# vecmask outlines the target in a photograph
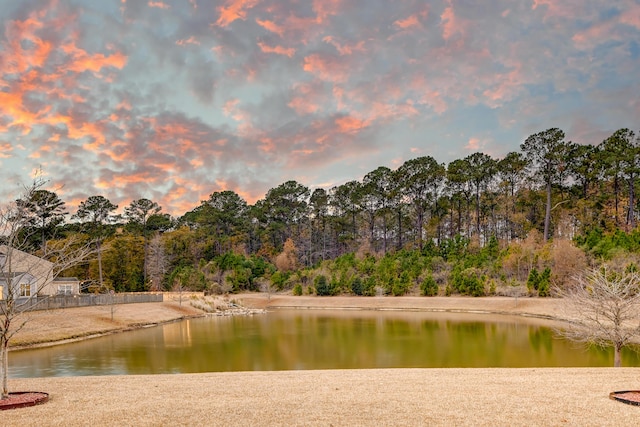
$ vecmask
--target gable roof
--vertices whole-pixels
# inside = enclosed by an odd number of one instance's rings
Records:
[[[41,269],[52,269],[54,265],[52,262],[20,250],[15,248],[11,248],[4,244],[0,246],[0,268],[4,268],[8,256],[11,255],[11,270],[17,272],[25,272],[30,270],[34,266],[40,266]]]

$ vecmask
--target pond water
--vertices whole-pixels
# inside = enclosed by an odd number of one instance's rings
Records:
[[[32,377],[249,371],[378,368],[515,367],[586,367],[613,366],[613,351],[582,347],[557,337],[544,321],[516,317],[447,313],[315,310],[278,310],[267,314],[245,317],[213,317],[193,319],[54,347],[9,352],[9,378]],[[640,367],[640,358],[636,352],[623,352],[623,365]]]

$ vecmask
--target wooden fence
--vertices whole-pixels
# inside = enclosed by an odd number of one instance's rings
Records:
[[[90,294],[68,295],[41,296],[26,298],[20,298],[15,302],[20,306],[19,311],[31,311],[76,307],[95,306],[101,306],[115,304],[144,303],[153,302],[163,302],[163,293],[117,293],[115,294]],[[0,301],[0,305],[4,305],[5,301]]]

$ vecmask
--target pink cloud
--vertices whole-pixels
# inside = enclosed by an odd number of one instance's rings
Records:
[[[181,39],[177,41],[176,40],[176,45],[182,46],[189,45],[200,45],[200,42],[193,36],[190,37],[186,39]]]
[[[267,30],[280,36],[281,38],[283,35],[285,30],[283,27],[276,24],[273,21],[256,19],[256,21],[259,25]]]
[[[465,145],[465,149],[472,151],[477,151],[480,149],[481,145],[481,140],[478,138],[473,137],[468,140],[466,147]]]
[[[632,3],[620,16],[620,22],[634,27],[640,30],[640,4],[636,3]]]
[[[323,80],[339,83],[348,80],[350,72],[348,64],[333,56],[322,54],[312,54],[304,58],[304,63],[303,67],[304,71],[308,72]]]
[[[340,13],[340,8],[342,4],[342,0],[313,0],[313,9],[317,15],[317,22],[321,23],[326,20],[327,17],[337,15]]]
[[[441,15],[442,32],[442,36],[444,40],[450,40],[454,35],[463,33],[463,29],[462,26],[456,17],[455,12],[450,2],[449,6],[445,8],[445,9]]]
[[[337,131],[341,133],[351,133],[358,132],[363,129],[369,125],[369,121],[361,119],[351,116],[343,116],[335,119],[335,123],[337,127]]]
[[[295,110],[298,115],[303,115],[312,114],[320,111],[322,105],[328,101],[328,98],[323,89],[322,84],[316,83],[299,83],[294,85],[291,98],[287,105],[294,110]]]
[[[253,8],[260,0],[227,0],[224,6],[218,7],[219,17],[215,24],[224,28],[238,19],[245,20],[246,18],[247,10]]]
[[[419,20],[417,15],[412,15],[404,19],[397,20],[393,23],[396,27],[404,30],[421,26],[421,24]]]
[[[496,75],[491,84],[490,87],[483,91],[484,102],[492,108],[496,108],[502,106],[504,102],[512,101],[517,95],[523,91],[524,85],[528,82],[528,78],[524,74],[522,70],[522,64],[514,62],[512,70],[506,73]]]
[[[155,1],[149,1],[148,4],[149,7],[156,8],[165,9],[169,9],[170,7],[169,5],[159,1],[153,2]]]
[[[551,0],[534,0],[531,9],[534,10],[545,8],[545,19],[554,17],[572,19],[579,15],[579,14],[588,3],[581,0],[565,0],[561,1]]]
[[[277,46],[271,47],[262,42],[258,42],[258,46],[259,46],[262,52],[269,53],[273,53],[290,57],[294,55],[296,51],[295,48],[286,48],[282,46]]]
[[[331,36],[327,36],[323,38],[323,41],[330,44],[335,47],[340,55],[350,55],[356,51],[363,52],[365,51],[364,45],[365,41],[362,40],[355,44],[351,45],[344,45],[339,43]]]
[[[13,146],[11,144],[7,143],[0,143],[0,158],[8,158],[12,157]]]

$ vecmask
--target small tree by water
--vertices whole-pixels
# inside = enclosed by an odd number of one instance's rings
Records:
[[[45,182],[37,178],[32,185],[27,187],[16,202],[0,207],[0,289],[0,340],[0,375],[1,387],[0,400],[9,397],[8,380],[8,350],[10,341],[28,322],[27,312],[44,299],[38,295],[63,271],[84,261],[95,252],[93,242],[72,238],[51,242],[43,242],[43,253],[46,253],[46,261],[28,253],[28,242],[34,229],[28,212],[21,201],[30,200],[34,194],[40,191]]]
[[[627,272],[621,273],[611,272],[604,268],[589,271],[585,274],[576,278],[576,284],[557,292],[564,301],[564,313],[570,321],[565,327],[555,329],[558,334],[573,341],[614,348],[614,366],[621,367],[621,350],[626,346],[633,345],[640,336],[640,276],[635,272]]]

